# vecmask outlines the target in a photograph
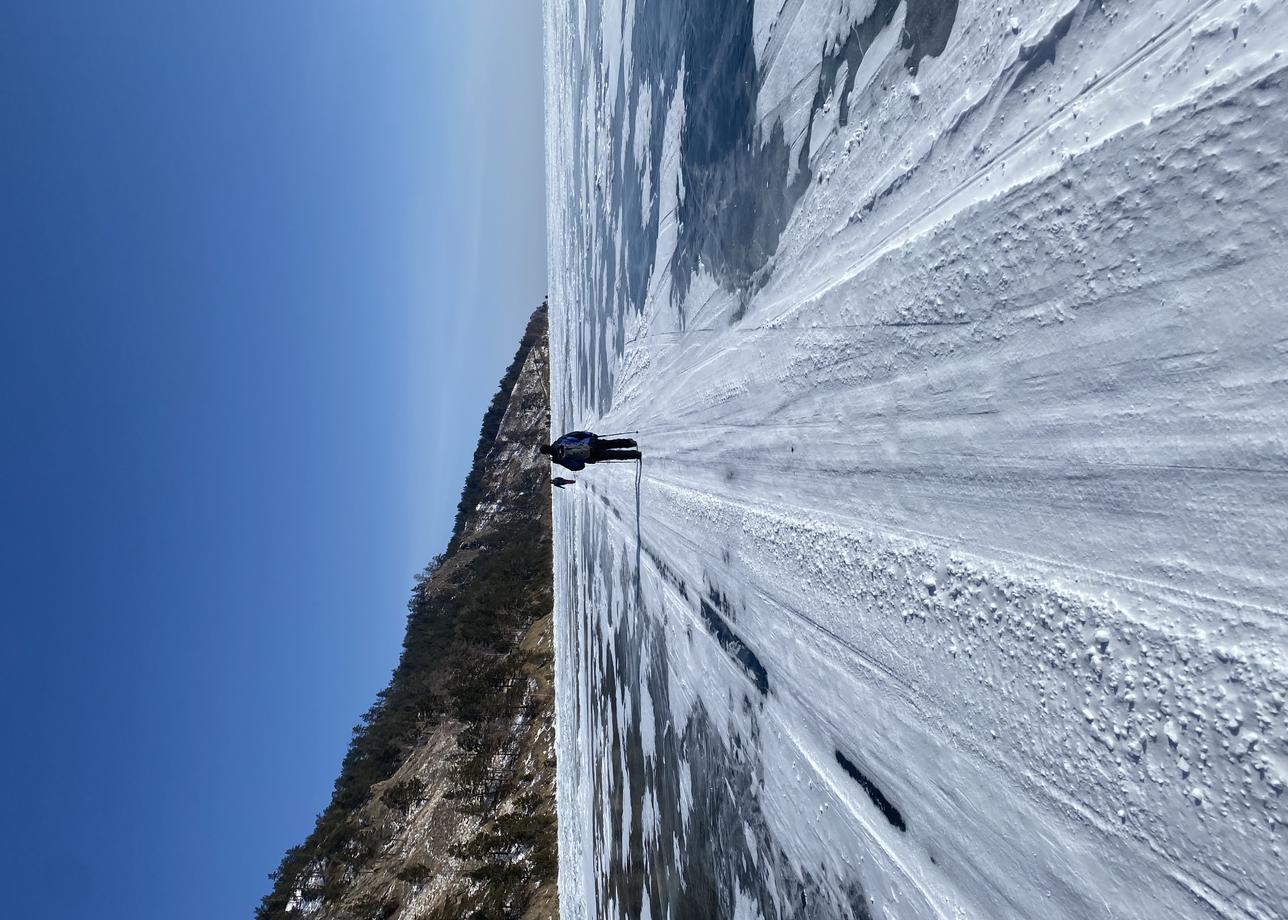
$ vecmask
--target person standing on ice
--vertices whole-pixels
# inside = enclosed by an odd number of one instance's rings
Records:
[[[539,449],[542,454],[550,455],[551,461],[574,471],[579,471],[589,464],[606,461],[621,460],[639,460],[642,454],[636,448],[636,442],[631,438],[604,439],[589,431],[574,431],[564,434],[550,445],[542,445]]]

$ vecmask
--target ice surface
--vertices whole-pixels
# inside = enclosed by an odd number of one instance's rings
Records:
[[[592,467],[555,497],[561,902],[567,917],[1268,918],[1288,916],[1283,850],[1288,650],[1288,71],[1288,6],[1280,2],[916,2],[547,0],[546,16],[553,427],[639,432],[645,463]]]

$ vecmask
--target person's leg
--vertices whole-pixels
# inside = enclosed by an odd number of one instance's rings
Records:
[[[595,443],[596,449],[601,449],[632,448],[636,447],[636,441],[630,438],[621,438],[613,439],[597,438]]]
[[[596,460],[636,460],[641,459],[641,453],[637,450],[621,450],[616,449],[598,452],[596,455]]]

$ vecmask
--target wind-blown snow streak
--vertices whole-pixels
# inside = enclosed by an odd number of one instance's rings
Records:
[[[1288,631],[1288,5],[1276,2],[859,2],[710,0],[704,12],[726,25],[708,46],[701,14],[658,0],[602,13],[598,2],[546,2],[553,427],[638,431],[645,463],[591,468],[555,500],[561,900],[567,916],[1288,918],[1284,863]],[[732,73],[748,75],[745,90],[721,84]]]

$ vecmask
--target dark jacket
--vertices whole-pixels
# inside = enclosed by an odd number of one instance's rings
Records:
[[[576,471],[582,470],[592,455],[593,443],[596,437],[593,433],[585,431],[575,431],[564,434],[552,444],[550,454],[551,460],[571,470]]]

